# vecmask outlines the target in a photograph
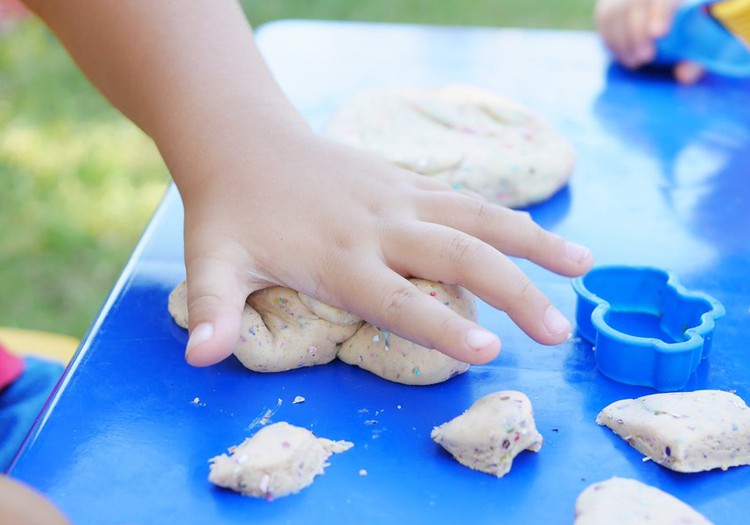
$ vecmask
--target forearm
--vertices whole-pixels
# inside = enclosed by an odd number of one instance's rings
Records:
[[[257,138],[255,145],[272,144],[290,133],[308,131],[305,124],[280,91],[254,43],[252,31],[236,1],[188,0],[67,0],[63,2],[28,0],[28,4],[50,26],[88,77],[113,104],[155,140],[179,185],[196,172],[195,163],[203,156],[207,166],[218,166],[209,157],[248,146],[249,139]]]

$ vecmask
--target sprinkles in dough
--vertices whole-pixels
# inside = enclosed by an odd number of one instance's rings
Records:
[[[450,421],[433,429],[431,436],[434,441],[450,452],[458,462],[470,468],[500,477],[504,476],[510,471],[513,459],[524,450],[538,452],[544,440],[537,430],[534,422],[531,404],[526,394],[515,391],[500,391],[485,396],[474,403],[467,411]]]
[[[669,469],[681,472],[698,472],[720,468],[726,470],[731,467],[750,464],[750,409],[741,398],[732,393],[718,390],[701,390],[693,392],[662,393],[617,401],[604,408],[595,419],[598,424],[606,426],[651,460]]]
[[[567,138],[541,118],[516,102],[475,87],[454,85],[433,91],[404,88],[392,88],[369,90],[353,97],[338,110],[326,127],[325,134],[344,143],[373,152],[395,165],[444,182],[454,189],[479,193],[489,200],[506,206],[519,207],[545,200],[565,185],[573,170],[575,158],[573,149]]]
[[[253,337],[242,337],[234,350],[234,354],[246,368],[258,372],[277,372],[310,366],[325,364],[337,358],[346,363],[357,366],[388,380],[405,384],[428,385],[444,381],[467,371],[470,366],[435,350],[421,346],[364,322],[355,316],[287,288],[277,286],[257,291],[249,297],[242,316],[242,332]],[[421,291],[435,298],[464,317],[473,320],[477,319],[474,296],[463,288],[419,279],[410,280]],[[177,325],[187,328],[187,289],[184,280],[169,294],[169,310]]]
[[[291,425],[285,422],[278,422],[263,428],[239,445],[230,448],[227,454],[222,454],[211,459],[210,464],[209,480],[216,485],[250,496],[270,500],[298,492],[311,484],[316,476],[323,473],[330,456],[347,450],[354,445],[346,441],[333,441],[317,437],[309,430]]]

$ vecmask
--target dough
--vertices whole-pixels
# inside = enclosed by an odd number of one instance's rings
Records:
[[[443,381],[468,370],[469,365],[440,353],[379,330],[351,314],[284,287],[272,287],[255,292],[249,297],[243,312],[241,339],[233,352],[246,368],[259,372],[279,372],[309,366],[325,364],[339,356],[343,362],[359,366],[386,379],[404,384],[425,385]],[[465,317],[476,320],[475,297],[463,288],[417,279],[411,279],[417,288],[434,297]],[[183,280],[169,295],[168,309],[176,323],[184,328],[188,326],[186,285]]]
[[[233,352],[246,368],[260,372],[277,372],[327,363],[336,358],[339,344],[353,335],[361,325],[361,320],[343,311],[306,297],[304,302],[298,293],[290,289],[281,287],[271,287],[256,292],[250,296],[243,312],[240,341]],[[187,300],[186,285],[183,281],[169,296],[169,311],[179,326],[187,328]],[[305,304],[311,304],[324,318],[317,314]]]
[[[355,335],[344,342],[338,354],[339,359],[349,364],[358,366],[389,380],[405,384],[418,385],[426,385],[438,383],[465,372],[469,369],[469,365],[454,359],[436,350],[424,347],[365,323],[359,329]],[[442,285],[425,280],[411,279],[417,288],[445,304],[464,317],[471,319],[476,319],[476,310],[473,296],[462,287]]]
[[[456,460],[467,467],[494,475],[500,478],[510,471],[513,459],[524,450],[539,451],[544,440],[535,427],[531,403],[525,394],[515,391],[500,391],[488,395],[478,400],[463,414],[444,424],[434,428],[431,434],[432,439],[453,455]]]
[[[398,166],[445,181],[457,189],[466,189],[479,193],[489,200],[506,206],[521,207],[547,199],[565,185],[573,170],[575,155],[569,141],[549,124],[519,104],[484,90],[467,86],[449,86],[435,91],[399,88],[376,89],[359,94],[345,103],[332,118],[324,131],[326,135],[345,143],[372,151]]]
[[[323,438],[317,438],[311,431],[282,422],[278,422],[263,428],[239,445],[229,449],[230,455],[224,454],[211,458],[209,480],[219,486],[259,498],[271,499],[295,493],[310,485],[316,476],[323,473],[329,457],[333,454],[345,451],[354,445],[349,441],[333,441]]]
[[[186,329],[188,328],[187,286],[186,281],[181,281],[170,293],[168,299],[168,311],[177,325]]]
[[[720,468],[725,471],[728,467],[750,464],[750,410],[742,399],[732,393],[716,390],[702,390],[702,391],[654,394],[635,399],[627,399],[614,402],[602,410],[596,418],[597,423],[608,427],[642,453],[654,461],[672,470],[683,472],[697,472]]]
[[[709,521],[702,515],[683,502],[667,493],[633,479],[614,477],[606,481],[592,484],[581,493],[576,502],[575,511],[576,517],[574,525],[641,525],[645,523],[653,525],[711,525]]]

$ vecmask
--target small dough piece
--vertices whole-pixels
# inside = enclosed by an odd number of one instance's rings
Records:
[[[645,523],[653,525],[712,525],[705,517],[680,500],[667,493],[633,479],[613,477],[609,480],[592,484],[580,494],[576,502],[575,511],[576,517],[574,525],[641,525]]]
[[[354,445],[349,441],[334,441],[317,437],[309,430],[282,422],[278,422],[265,427],[239,445],[229,448],[230,455],[224,454],[211,458],[209,480],[216,485],[259,498],[272,499],[298,492],[311,484],[316,476],[323,473],[329,457],[333,454],[345,451]]]
[[[682,472],[698,472],[720,468],[725,471],[728,467],[750,464],[750,409],[740,397],[728,392],[716,390],[702,390],[691,392],[663,393],[614,402],[602,410],[596,418],[597,423],[608,427],[642,453],[657,463],[672,470]]]
[[[500,478],[510,471],[513,459],[523,450],[540,451],[544,439],[535,427],[531,402],[526,395],[517,391],[500,391],[488,395],[478,400],[463,414],[444,424],[434,428],[431,434],[432,439],[453,455],[456,460],[467,467],[494,475]]]
[[[187,329],[188,327],[187,289],[187,283],[183,279],[170,293],[168,299],[168,310],[176,324],[181,327]]]
[[[454,359],[436,350],[424,347],[366,323],[359,328],[355,335],[342,344],[338,354],[339,359],[349,364],[358,366],[390,381],[412,385],[428,385],[445,381],[468,370],[470,365]],[[422,292],[430,295],[467,319],[476,320],[476,308],[473,295],[463,288],[419,279],[411,279],[412,283]]]
[[[324,133],[339,141],[374,152],[393,164],[447,182],[455,188],[471,190],[498,204],[514,207],[521,207],[545,200],[565,185],[573,170],[575,154],[568,140],[549,124],[520,104],[485,90],[470,86],[452,85],[433,91],[404,88],[384,88],[367,91],[348,100],[329,121]]]

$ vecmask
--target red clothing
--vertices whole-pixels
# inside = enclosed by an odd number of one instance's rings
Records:
[[[19,19],[27,15],[28,15],[28,10],[23,3],[18,0],[0,0],[0,19]]]
[[[23,371],[24,363],[22,359],[10,353],[0,344],[0,390],[4,388],[16,380],[20,376]]]

